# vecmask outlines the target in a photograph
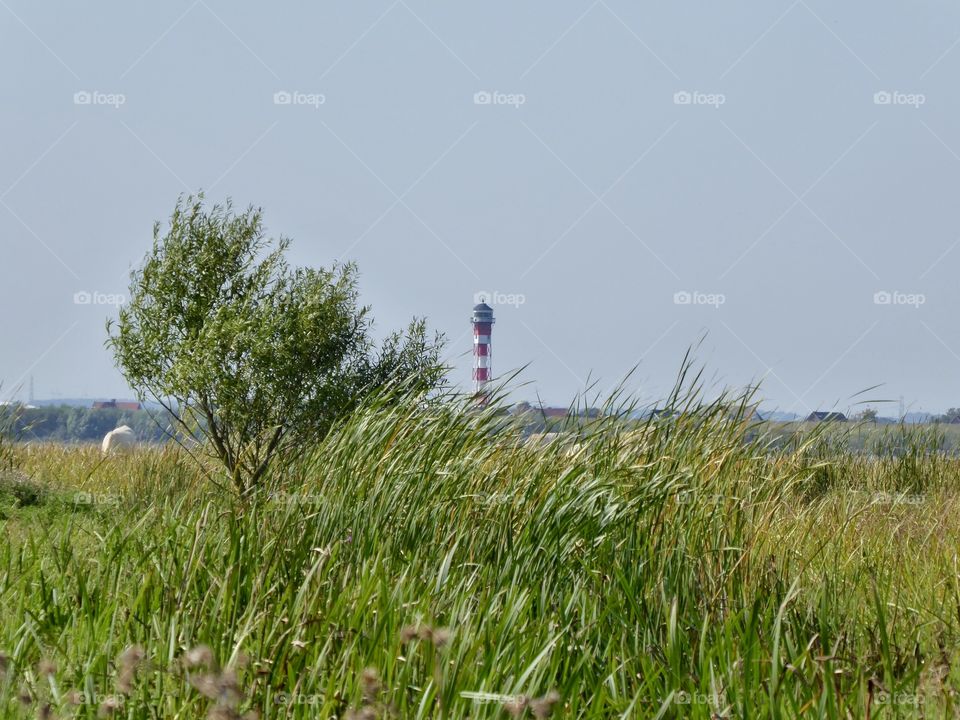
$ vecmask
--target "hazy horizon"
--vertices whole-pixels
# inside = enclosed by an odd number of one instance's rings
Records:
[[[36,397],[131,397],[104,344],[104,323],[152,241],[152,223],[166,221],[178,195],[204,190],[209,200],[262,206],[269,234],[292,238],[291,263],[316,266],[354,259],[360,267],[362,292],[382,333],[402,327],[416,314],[447,335],[453,383],[470,386],[470,309],[477,294],[495,295],[494,370],[499,377],[527,365],[516,399],[565,406],[592,378],[602,393],[638,367],[627,386],[647,403],[665,395],[691,345],[716,387],[762,383],[763,405],[801,414],[881,398],[880,415],[895,416],[900,396],[911,411],[939,412],[960,404],[960,335],[953,320],[960,290],[950,278],[960,257],[955,189],[960,178],[960,91],[952,81],[960,67],[960,7],[943,2],[836,5],[804,0],[724,7],[709,4],[638,7],[620,0],[554,4],[447,6],[404,0],[358,4],[281,6],[190,0],[158,6],[108,2],[92,8],[0,0],[0,56],[12,70],[2,77],[0,207],[3,395],[35,378]]]

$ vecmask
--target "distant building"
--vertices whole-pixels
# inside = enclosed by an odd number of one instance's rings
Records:
[[[95,401],[93,404],[93,409],[110,409],[129,410],[134,411],[143,409],[140,403],[135,401],[119,401],[115,399],[107,401]]]
[[[522,401],[513,406],[510,414],[517,415],[531,414],[533,417],[551,419],[564,419],[572,417],[591,418],[599,418],[602,412],[596,408],[591,408],[579,409],[572,412],[569,407],[556,407],[534,406],[528,402]]]
[[[847,418],[843,413],[830,411],[814,411],[805,419],[809,422],[847,422]]]

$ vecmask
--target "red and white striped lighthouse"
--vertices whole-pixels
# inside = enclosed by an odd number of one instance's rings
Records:
[[[471,320],[474,331],[474,367],[473,371],[474,389],[479,402],[486,403],[488,399],[487,387],[492,379],[492,354],[491,340],[492,326],[495,321],[492,308],[484,302],[484,298],[480,298],[480,303],[474,306]]]

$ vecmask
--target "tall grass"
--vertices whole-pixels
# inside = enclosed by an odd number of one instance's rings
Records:
[[[666,404],[672,411],[639,423],[625,421],[629,407],[615,400],[604,415],[571,423],[554,436],[533,440],[495,406],[480,411],[446,403],[428,406],[396,398],[372,400],[299,464],[281,468],[259,492],[241,502],[214,487],[181,451],[160,448],[102,460],[95,448],[17,446],[16,461],[26,476],[50,491],[42,504],[8,510],[0,546],[0,651],[0,717],[50,712],[65,717],[189,718],[238,717],[254,709],[262,718],[402,717],[411,718],[557,717],[937,717],[953,713],[960,593],[956,562],[959,461],[930,451],[929,438],[905,436],[898,452],[852,455],[821,431],[785,445],[748,419],[749,395],[703,401],[697,376],[685,379]]]

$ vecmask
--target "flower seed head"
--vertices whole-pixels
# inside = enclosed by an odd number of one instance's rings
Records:
[[[199,645],[189,650],[183,658],[183,662],[186,667],[212,667],[214,664],[214,658],[212,650],[206,645]]]
[[[431,639],[434,646],[438,649],[442,649],[450,642],[451,632],[448,628],[437,628],[433,630]]]
[[[113,717],[121,708],[123,706],[118,697],[107,697],[100,705],[98,709],[98,717],[103,718]]]
[[[190,677],[190,683],[200,694],[209,699],[216,700],[219,694],[219,689],[217,680],[217,676],[210,674],[204,674]]]
[[[143,648],[138,645],[128,646],[118,657],[117,663],[121,668],[128,667],[136,668],[145,658],[145,652]]]
[[[380,691],[381,687],[380,680],[376,669],[372,668],[365,668],[361,674],[361,684],[364,700],[368,702],[372,702]]]
[[[524,713],[529,703],[528,697],[521,695],[503,705],[503,709],[512,717],[521,717]]]
[[[552,714],[554,707],[560,700],[560,695],[555,691],[550,691],[544,697],[534,700],[531,704],[531,709],[535,718],[541,720],[548,717]]]

